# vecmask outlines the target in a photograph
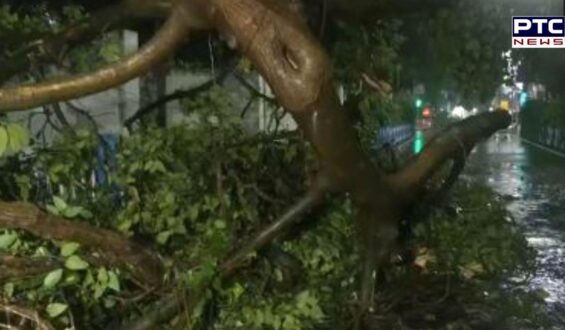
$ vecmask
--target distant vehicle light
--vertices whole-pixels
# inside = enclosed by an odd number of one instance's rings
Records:
[[[432,113],[429,107],[426,107],[422,112],[422,116],[425,118],[430,118],[432,114]]]
[[[450,116],[456,118],[463,119],[469,116],[469,112],[462,106],[455,106],[451,112]]]

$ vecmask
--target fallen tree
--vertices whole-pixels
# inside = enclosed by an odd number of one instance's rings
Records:
[[[302,219],[304,214],[321,204],[331,194],[348,193],[356,208],[356,224],[363,256],[358,314],[362,317],[371,307],[377,271],[386,266],[397,241],[400,221],[415,207],[426,193],[425,188],[431,177],[449,161],[455,160],[452,174],[446,182],[446,188],[456,179],[467,155],[477,143],[510,124],[510,116],[502,111],[481,114],[453,125],[438,134],[426,147],[423,152],[394,173],[386,173],[373,164],[360,146],[356,132],[340,103],[333,83],[331,61],[321,45],[310,31],[297,7],[282,1],[260,0],[241,0],[237,2],[226,0],[178,0],[161,30],[139,52],[95,72],[27,85],[0,89],[0,110],[4,112],[23,110],[42,105],[65,101],[115,87],[150,70],[154,65],[168,58],[185,42],[189,33],[204,29],[216,29],[252,63],[270,85],[279,104],[289,112],[298,124],[306,140],[312,144],[321,164],[305,196],[299,199],[275,222],[260,231],[231,256],[226,257],[219,268],[219,277],[226,278],[234,275],[243,265],[249,255],[266,246]],[[94,248],[112,247],[108,242],[126,245],[124,258],[129,259],[127,253],[137,249],[130,247],[125,238],[116,237],[107,232],[99,236],[93,233],[86,234],[90,229],[59,223],[44,227],[40,221],[16,223],[18,219],[36,220],[39,213],[19,204],[3,203],[0,207],[4,227],[23,229],[42,237],[91,243]],[[176,294],[167,295],[157,304],[154,311],[127,325],[123,329],[149,329],[177,315],[183,307],[193,307],[198,299],[189,293],[188,297]],[[141,259],[134,255],[134,263],[143,268]]]

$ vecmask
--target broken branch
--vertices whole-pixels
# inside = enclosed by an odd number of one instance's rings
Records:
[[[422,193],[427,182],[445,162],[451,159],[456,160],[460,157],[464,157],[469,154],[476,144],[499,130],[508,126],[511,121],[511,116],[505,111],[500,110],[477,115],[451,125],[435,136],[427,145],[419,156],[412,161],[394,177],[395,181],[402,186],[401,190],[405,192],[410,201],[414,201]],[[451,175],[450,181],[454,181],[453,175],[457,176],[460,172],[456,166],[454,174]]]
[[[158,258],[143,247],[131,241],[126,237],[113,231],[95,227],[84,223],[71,221],[44,213],[33,205],[17,202],[10,203],[6,202],[0,202],[0,227],[8,229],[16,229],[26,231],[47,240],[61,240],[77,242],[86,248],[101,254],[97,261],[101,264],[112,265],[118,265],[130,270],[132,275],[144,283],[156,286],[160,284],[162,275],[162,266]]]
[[[6,281],[14,279],[20,279],[44,274],[58,267],[57,263],[51,260],[44,258],[29,258],[13,256],[0,256],[0,281]]]

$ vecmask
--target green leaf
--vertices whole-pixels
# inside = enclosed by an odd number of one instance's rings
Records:
[[[93,216],[92,212],[89,211],[83,208],[80,213],[80,216],[86,219],[91,219]]]
[[[8,248],[17,240],[18,236],[16,233],[5,233],[1,235],[0,236],[0,249],[6,249]]]
[[[103,267],[99,269],[97,276],[97,281],[104,284],[108,282],[109,278],[108,271],[106,270],[107,269]]]
[[[164,164],[160,161],[155,161],[153,166],[153,170],[154,172],[158,172],[165,173],[166,171]]]
[[[15,287],[14,283],[9,282],[4,285],[3,290],[4,294],[9,298],[13,297],[14,292],[15,288]]]
[[[198,205],[194,205],[190,207],[189,212],[190,219],[194,221],[195,220],[198,218],[199,214],[199,207]]]
[[[53,205],[46,205],[46,208],[49,213],[55,215],[55,216],[59,216],[60,214],[59,210]]]
[[[120,57],[121,53],[121,49],[117,43],[113,42],[108,42],[110,43],[106,43],[99,49],[99,54],[102,59],[107,62],[112,62],[117,61]]]
[[[15,151],[19,151],[23,148],[27,146],[29,142],[29,134],[25,128],[18,124],[7,124],[6,128],[8,136],[8,145],[10,150]]]
[[[163,245],[167,243],[170,237],[173,233],[173,231],[172,230],[169,230],[161,232],[157,235],[157,237],[156,239],[159,244]]]
[[[113,290],[117,292],[120,292],[120,284],[119,279],[117,275],[114,271],[109,271],[108,274],[109,276],[108,287]]]
[[[97,300],[103,295],[106,290],[107,286],[106,284],[96,283],[94,287],[94,298]]]
[[[9,138],[8,135],[6,128],[4,126],[0,126],[0,156],[6,152],[8,145]]]
[[[133,221],[130,219],[128,219],[121,222],[120,222],[117,229],[122,232],[127,233],[130,229],[133,224]]]
[[[46,275],[43,282],[43,286],[46,288],[53,288],[61,281],[63,273],[63,269],[58,269],[53,271]]]
[[[64,277],[64,283],[68,285],[77,284],[81,279],[78,273],[72,273]]]
[[[64,200],[57,196],[54,196],[53,199],[54,204],[57,210],[62,211],[64,211],[68,206],[66,202]]]
[[[46,307],[46,311],[50,318],[55,318],[59,316],[65,312],[68,308],[68,304],[58,303],[51,303]]]
[[[65,267],[71,270],[83,270],[88,268],[89,264],[78,256],[74,255],[71,255],[65,262]]]
[[[63,215],[68,218],[73,218],[82,213],[83,209],[82,207],[78,206],[72,206],[74,207],[70,207],[66,208],[63,212]]]
[[[74,254],[79,249],[80,245],[79,243],[73,242],[66,242],[61,245],[61,255],[64,257],[68,257]]]
[[[111,298],[112,297],[107,297],[103,299],[104,307],[109,308],[107,309],[113,308],[116,304],[116,300]]]
[[[221,220],[217,220],[215,221],[214,222],[214,226],[218,229],[225,229],[226,227],[227,226],[225,221]]]

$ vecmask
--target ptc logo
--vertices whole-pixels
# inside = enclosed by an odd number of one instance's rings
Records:
[[[565,48],[565,17],[521,17],[512,17],[512,48]]]

